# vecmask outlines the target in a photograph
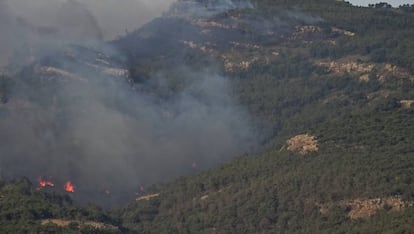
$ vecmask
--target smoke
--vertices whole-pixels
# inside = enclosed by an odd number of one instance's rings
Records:
[[[111,0],[0,0],[0,68],[6,66],[10,61],[12,56],[19,56],[14,60],[24,60],[24,62],[30,62],[30,57],[40,57],[35,52],[45,52],[44,46],[50,48],[52,45],[56,47],[71,43],[84,44],[103,39],[108,40],[114,39],[124,34],[129,30],[135,30],[155,17],[159,16],[168,9],[173,0],[121,0],[119,1]]]
[[[186,81],[181,93],[170,94],[167,98],[148,92],[137,91],[120,72],[107,75],[104,71],[122,71],[110,57],[119,57],[118,54],[104,56],[101,48],[97,52],[84,48],[71,47],[36,64],[19,74],[8,102],[0,108],[0,166],[4,177],[11,177],[24,175],[34,179],[39,176],[50,177],[57,184],[61,184],[70,179],[78,189],[74,195],[79,201],[92,201],[106,205],[132,198],[141,186],[145,186],[204,169],[249,151],[256,146],[254,132],[247,114],[232,97],[229,80],[212,71],[192,71],[186,68],[182,69],[182,80]],[[162,74],[150,80],[161,87],[169,81]],[[103,190],[110,190],[112,194],[109,198]],[[195,163],[199,168],[193,168]]]
[[[1,32],[0,41],[0,67],[5,64],[7,63],[7,61],[8,57],[12,54],[12,50],[9,48],[13,48],[16,46],[13,39],[17,33],[14,29],[15,27],[16,22],[12,15],[10,14],[10,10],[8,5],[7,4],[4,0],[0,0],[0,28]]]
[[[39,0],[35,1],[29,0],[8,0],[10,7],[15,13],[17,15],[28,19],[35,24],[45,26],[51,24],[56,16],[57,12],[65,2],[73,4],[76,2],[83,5],[95,18],[102,30],[103,34],[106,39],[110,39],[125,33],[125,30],[133,30],[138,28],[143,24],[148,22],[155,17],[159,16],[168,9],[173,0],[75,0]],[[69,11],[68,13],[73,13]]]
[[[169,77],[161,73],[151,78],[149,83],[134,85],[128,80],[124,56],[101,40],[121,34],[121,29],[137,27],[168,9],[171,1],[96,0],[68,1],[46,0],[31,1],[25,0],[0,0],[0,51],[15,68],[12,79],[13,85],[6,98],[7,103],[0,104],[0,176],[8,177],[25,176],[34,179],[40,176],[50,179],[58,186],[71,179],[77,189],[74,195],[77,200],[107,205],[131,199],[141,186],[146,186],[205,169],[254,149],[258,142],[247,112],[233,98],[230,81],[213,70],[195,71],[186,67],[180,68],[180,92],[159,95],[152,87],[166,88],[171,81]],[[239,7],[250,7],[246,1],[212,1],[205,8],[198,4],[196,12],[208,11],[208,15]],[[110,190],[112,195],[103,192]]]
[[[314,24],[319,23],[325,21],[320,17],[308,15],[298,11],[287,11],[286,14],[289,18],[305,24]]]
[[[235,9],[254,8],[250,0],[218,0],[198,1],[186,0],[182,0],[173,4],[168,12],[168,14],[172,16],[189,17],[207,17],[215,15],[229,10]]]
[[[186,16],[210,16],[228,10],[238,8],[251,8],[252,4],[247,0],[211,0],[207,1],[169,0],[35,0],[0,0],[0,69],[10,63],[11,56],[18,56],[12,61],[21,60],[22,65],[32,61],[34,57],[40,57],[37,53],[41,52],[43,56],[47,47],[60,47],[65,44],[73,43],[80,44],[90,43],[97,40],[112,40],[124,35],[128,32],[137,29],[146,23],[163,14]]]

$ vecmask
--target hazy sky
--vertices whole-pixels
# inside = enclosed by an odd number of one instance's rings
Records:
[[[106,39],[116,37],[117,35],[124,34],[127,29],[131,31],[139,27],[143,24],[160,15],[169,8],[170,4],[176,0],[76,0],[79,2],[83,3],[96,19]],[[0,0],[0,2],[6,1],[14,14],[21,16],[28,20],[32,24],[38,26],[47,26],[55,22],[56,12],[66,0]]]
[[[347,1],[351,3],[354,5],[359,5],[366,6],[369,4],[371,4],[381,2],[386,2],[396,7],[403,4],[414,4],[414,0],[349,0]]]

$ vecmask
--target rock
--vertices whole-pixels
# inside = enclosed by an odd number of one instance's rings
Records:
[[[318,141],[317,143],[316,137],[308,134],[301,134],[303,135],[298,135],[294,137],[289,139],[287,142],[288,145],[287,150],[293,152],[297,152],[302,155],[305,155],[311,152],[316,152],[319,150],[318,145]]]

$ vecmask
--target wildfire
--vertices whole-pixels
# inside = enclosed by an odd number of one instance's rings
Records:
[[[72,193],[73,193],[75,192],[75,188],[73,184],[72,185],[71,181],[67,181],[65,184],[65,188],[64,186],[65,191]]]
[[[46,180],[42,179],[42,177],[39,177],[37,181],[38,181],[40,187],[47,187],[45,186],[53,187],[55,186],[53,182]]]
[[[48,187],[55,187],[55,185],[52,181],[45,179],[40,176],[37,179],[37,181],[39,185],[36,189],[38,191],[39,191],[43,188]],[[71,181],[67,181],[64,186],[64,189],[66,192],[73,193],[75,192],[75,187],[72,183]],[[108,191],[105,193],[109,193],[109,189]]]

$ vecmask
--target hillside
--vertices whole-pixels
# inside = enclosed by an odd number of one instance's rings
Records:
[[[355,7],[339,1],[255,1],[253,8],[227,10],[211,16],[161,18],[117,42],[129,50],[131,77],[137,84],[145,84],[156,73],[165,72],[171,80],[169,89],[162,88],[163,96],[179,91],[181,87],[174,84],[185,82],[177,68],[184,64],[194,69],[202,69],[207,66],[214,67],[231,79],[234,95],[249,110],[260,132],[266,136],[262,142],[268,149],[262,153],[244,156],[239,159],[190,177],[154,187],[152,193],[159,195],[148,199],[139,199],[120,211],[126,226],[139,232],[214,233],[249,233],[253,232],[276,233],[292,232],[305,233],[357,232],[368,233],[390,232],[395,233],[413,230],[413,164],[414,149],[412,145],[414,125],[411,101],[414,97],[413,86],[413,46],[414,16],[407,8],[391,9]],[[291,151],[291,142],[298,142],[300,149],[318,149],[305,154],[303,150]],[[146,51],[153,43],[167,46],[156,50]],[[311,140],[299,140],[300,134],[312,134]],[[317,145],[300,146],[316,139]],[[157,93],[159,87],[153,85],[149,91]]]
[[[22,178],[12,181],[0,181],[0,205],[1,209],[0,214],[0,229],[2,233],[104,233],[121,233],[124,229],[119,225],[119,221],[112,217],[106,212],[99,208],[93,206],[87,207],[79,207],[74,205],[70,195],[66,195],[38,188],[31,183],[27,178]]]
[[[102,227],[108,232],[143,233],[401,233],[414,231],[414,118],[414,5],[392,8],[379,4],[368,7],[356,7],[344,1],[328,0],[250,0],[181,0],[174,4],[168,12],[137,30],[109,43],[112,48],[102,47],[71,46],[39,59],[17,72],[0,74],[0,117],[5,120],[0,132],[19,132],[24,134],[0,135],[2,141],[12,146],[17,141],[29,142],[28,147],[0,147],[0,151],[11,155],[0,159],[5,168],[17,168],[35,179],[42,171],[61,180],[73,179],[79,188],[72,198],[83,203],[94,201],[106,207],[129,201],[128,206],[113,208],[110,215],[99,209],[79,208],[66,196],[55,195],[59,201],[51,203],[50,194],[34,191],[27,180],[2,185],[0,192],[18,189],[0,204],[5,213],[0,220],[2,228],[10,232],[27,231],[29,226],[44,232],[42,221],[51,230],[58,232],[79,231],[83,228]],[[14,197],[37,205],[29,212],[21,201],[22,207],[12,219],[4,207],[15,205]],[[32,123],[36,126],[33,131],[25,131]],[[20,162],[31,167],[21,169]],[[5,170],[7,178],[15,175]],[[38,210],[45,210],[46,214],[37,214]]]
[[[394,98],[401,100],[410,100],[412,83],[412,49],[413,15],[402,10],[390,9],[375,9],[354,7],[344,2],[332,1],[299,1],[291,3],[256,1],[257,8],[251,8],[221,12],[213,16],[189,18],[185,16],[159,18],[116,43],[125,48],[129,56],[131,78],[138,84],[143,84],[155,74],[165,75],[169,81],[170,89],[151,86],[156,93],[173,91],[179,91],[186,79],[179,68],[186,66],[196,70],[213,67],[232,79],[235,94],[242,104],[248,107],[253,116],[267,129],[272,129],[272,134],[280,134],[291,125],[298,129],[285,135],[285,138],[295,133],[306,131],[317,122],[322,122],[350,110],[365,109],[368,103],[385,102]],[[291,121],[306,121],[301,123]]]

